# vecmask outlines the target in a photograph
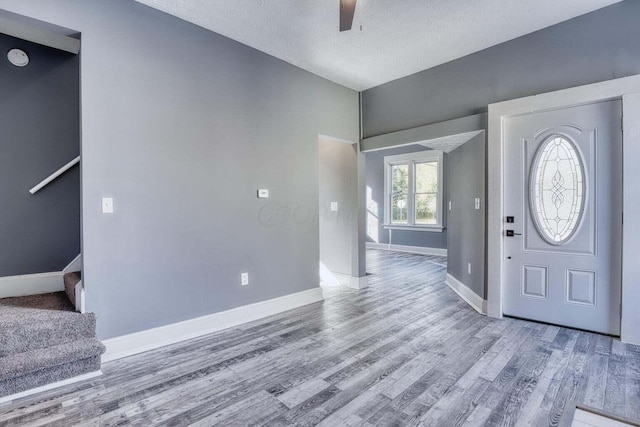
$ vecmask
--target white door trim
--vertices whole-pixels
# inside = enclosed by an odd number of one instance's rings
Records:
[[[487,208],[488,222],[487,241],[488,245],[487,272],[488,292],[487,297],[488,315],[492,317],[502,317],[503,250],[503,201],[504,179],[503,175],[504,159],[503,153],[504,147],[504,119],[511,116],[567,107],[614,99],[622,99],[624,121],[626,130],[623,134],[623,160],[626,165],[631,158],[640,159],[640,151],[638,147],[640,143],[640,124],[637,119],[625,115],[627,100],[624,95],[640,92],[640,75],[628,77],[507,101],[489,105],[488,134],[488,197]],[[622,301],[632,301],[640,295],[640,282],[628,280],[632,277],[640,277],[640,267],[637,262],[631,262],[630,248],[640,248],[640,235],[623,232],[623,266]],[[631,325],[640,323],[640,313],[625,309],[623,304],[621,341],[640,344],[640,331],[634,329]],[[628,191],[623,188],[623,206],[626,212],[624,229],[628,230],[629,221],[640,222],[640,218],[631,216],[627,209],[628,206],[637,206],[640,193]],[[626,167],[623,173],[623,183],[633,182],[634,171]],[[629,128],[636,130],[631,133]]]

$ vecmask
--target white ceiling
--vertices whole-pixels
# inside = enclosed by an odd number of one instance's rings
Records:
[[[226,36],[347,87],[361,91],[415,73],[609,5],[621,0],[358,0],[352,31],[339,32],[339,0],[136,0],[143,3]]]
[[[444,137],[436,138],[429,140],[422,141],[417,143],[431,149],[435,150],[439,150],[444,152],[449,153],[473,138],[473,137],[485,131],[479,130],[481,131],[475,131],[454,135]]]

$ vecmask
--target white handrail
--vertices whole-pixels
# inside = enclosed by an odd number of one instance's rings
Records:
[[[54,180],[72,167],[80,162],[80,155],[62,167],[45,179],[28,191],[32,194],[34,194]]]

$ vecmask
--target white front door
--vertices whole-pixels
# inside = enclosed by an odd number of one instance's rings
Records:
[[[505,315],[513,316],[615,335],[620,335],[622,203],[622,159],[621,100],[598,103],[513,117],[505,119],[504,219],[505,223],[503,309]]]

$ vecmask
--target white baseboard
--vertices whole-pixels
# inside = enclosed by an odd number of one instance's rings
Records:
[[[53,292],[64,291],[63,276],[63,272],[52,272],[48,273],[44,273],[4,277],[0,277],[0,298],[16,297],[21,296],[34,295]]]
[[[368,276],[356,277],[351,276],[348,282],[349,283],[344,286],[350,287],[348,288],[359,290],[367,288],[369,286],[368,281]]]
[[[351,276],[346,274],[331,272],[332,275],[340,284],[349,288],[358,290],[368,288],[368,276],[358,277]]]
[[[392,251],[412,253],[426,255],[447,256],[447,249],[437,248],[424,247],[412,246],[401,245],[380,243],[366,242],[366,249],[373,249],[388,250]]]
[[[322,288],[316,288],[252,304],[221,312],[143,331],[109,339],[102,341],[106,347],[106,352],[102,357],[102,363],[107,362],[147,351],[229,328],[323,300]]]
[[[4,397],[0,397],[0,405],[11,402],[15,400],[33,395],[39,393],[47,391],[61,387],[78,382],[98,377],[102,375],[102,371],[100,369],[99,371],[88,373],[64,380],[39,387]]]
[[[64,274],[72,272],[82,271],[82,254],[80,254],[75,258],[62,270]]]
[[[447,272],[445,283],[459,296],[473,308],[480,313],[486,315],[487,313],[487,301],[483,299],[475,293],[463,283]]]

